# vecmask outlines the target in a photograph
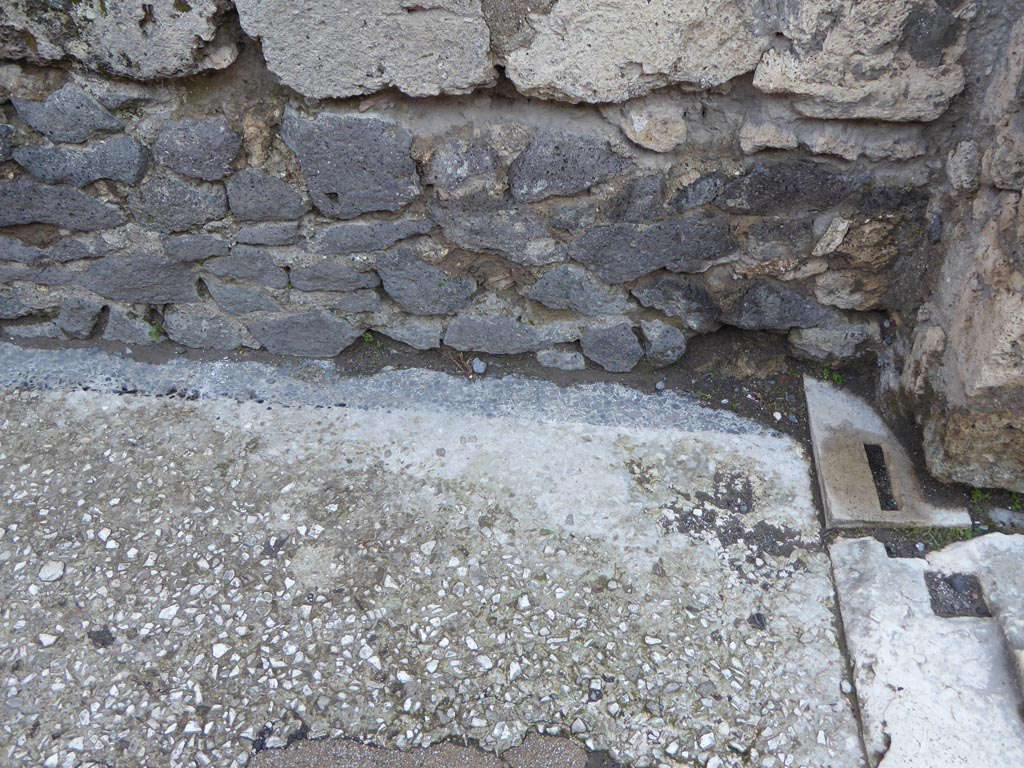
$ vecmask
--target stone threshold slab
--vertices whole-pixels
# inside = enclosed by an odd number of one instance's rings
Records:
[[[804,376],[804,388],[808,409],[813,452],[820,486],[827,527],[970,527],[971,519],[966,510],[941,508],[930,503],[923,496],[910,457],[877,412],[862,398],[825,382]],[[872,467],[872,452],[876,462]]]

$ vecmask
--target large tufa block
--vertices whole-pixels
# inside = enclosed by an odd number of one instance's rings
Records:
[[[306,96],[317,98],[343,98],[393,87],[413,96],[468,93],[479,87],[493,84],[495,77],[489,50],[489,31],[477,0],[433,0],[429,5],[389,0],[235,0],[241,24],[247,34],[260,39],[267,66],[288,86]]]

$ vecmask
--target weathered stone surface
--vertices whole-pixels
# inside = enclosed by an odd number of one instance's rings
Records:
[[[431,153],[423,179],[425,184],[432,185],[442,199],[465,196],[479,193],[498,194],[503,187],[502,172],[503,167],[498,153],[484,141],[476,140],[450,139],[439,146]]]
[[[718,304],[703,286],[692,278],[672,275],[663,277],[633,289],[632,293],[644,306],[656,309],[669,316],[680,318],[687,327],[697,333],[708,333],[718,328],[717,318],[720,312]]]
[[[407,249],[396,249],[378,256],[376,263],[376,269],[382,280],[384,289],[403,309],[417,315],[440,315],[451,314],[466,305],[477,288],[476,282],[469,278],[449,276],[442,271],[418,259]]]
[[[1017,112],[1005,116],[997,125],[993,142],[984,154],[982,168],[985,179],[998,188],[1018,192],[1024,187],[1024,115]]]
[[[841,123],[822,121],[802,121],[795,127],[799,143],[813,153],[821,155],[833,155],[852,161],[862,156],[879,161],[899,161],[908,160],[925,154],[928,148],[920,126],[864,124],[859,122]]]
[[[266,294],[262,289],[243,286],[227,281],[219,280],[208,276],[203,278],[203,282],[213,299],[219,307],[230,314],[246,314],[265,311],[275,312],[281,307]]]
[[[471,351],[495,354],[516,354],[539,350],[557,343],[572,341],[578,336],[578,331],[569,334],[563,326],[548,326],[528,323],[509,316],[482,316],[466,314],[457,316],[450,321],[444,337],[444,344],[460,351]]]
[[[300,238],[298,222],[275,222],[273,223],[263,223],[245,226],[240,228],[235,238],[236,243],[254,245],[291,245],[297,243]]]
[[[757,66],[753,84],[767,93],[788,93],[798,97],[794,105],[801,113],[818,118],[873,119],[895,121],[928,121],[937,118],[964,86],[964,72],[958,61],[962,49],[959,43],[958,21],[945,3],[908,0],[808,0],[784,15],[781,32],[793,42],[790,48],[769,50]]]
[[[520,201],[531,202],[554,196],[571,195],[585,190],[620,173],[628,166],[628,162],[614,153],[608,143],[595,137],[543,130],[509,166],[508,177],[513,197]]]
[[[586,328],[581,334],[581,347],[584,355],[605,369],[612,372],[627,372],[633,369],[643,356],[643,349],[630,324],[625,322],[606,327]]]
[[[151,345],[157,343],[161,337],[158,327],[147,321],[143,307],[121,306],[112,304],[109,308],[108,318],[103,333],[103,340],[116,341],[130,345]]]
[[[628,101],[610,113],[606,111],[606,115],[618,125],[629,139],[640,146],[653,151],[665,153],[673,151],[686,143],[689,131],[686,106],[673,92],[657,93]]]
[[[314,311],[273,317],[247,323],[247,327],[254,338],[270,352],[276,354],[310,357],[334,357],[362,336],[362,330],[326,311]]]
[[[573,265],[559,265],[544,274],[533,286],[527,294],[529,298],[553,309],[568,310],[591,316],[620,314],[626,307],[627,301],[624,291],[614,289],[600,282],[584,269]]]
[[[60,240],[45,251],[46,258],[54,262],[63,263],[87,259],[94,259],[122,249],[127,243],[122,230],[116,230],[108,233],[99,233],[65,238]]]
[[[970,139],[959,143],[947,156],[946,172],[950,183],[954,189],[961,191],[970,191],[977,188],[981,171],[982,156],[978,143]]]
[[[117,76],[143,80],[156,80],[224,68],[234,61],[237,50],[233,37],[226,34],[217,35],[221,20],[229,5],[219,0],[164,1],[147,4],[117,2],[101,3],[38,3],[33,0],[7,0],[0,10],[0,58],[26,59],[47,62],[71,58],[92,69]]]
[[[889,279],[887,274],[856,269],[830,269],[815,278],[815,295],[819,302],[823,304],[849,310],[868,310],[877,309],[882,306],[884,298],[889,287]]]
[[[281,136],[298,158],[314,204],[324,215],[347,220],[371,211],[398,211],[420,194],[420,188],[415,164],[410,155],[412,139],[408,131],[396,123],[373,116],[355,115],[322,115],[312,120],[305,119],[289,108],[285,112],[281,128]]]
[[[16,262],[24,264],[31,265],[46,257],[46,252],[38,248],[24,245],[21,241],[15,238],[0,235],[0,261]]]
[[[833,171],[828,166],[804,162],[784,162],[770,165],[756,164],[748,174],[728,182],[714,201],[717,206],[732,213],[756,214],[769,214],[805,210],[825,210],[839,203],[865,184],[868,177]]]
[[[557,0],[481,0],[481,5],[485,20],[490,31],[492,51],[502,57],[515,49],[527,46],[536,33],[531,24],[531,15],[547,13]]]
[[[441,345],[441,341],[444,331],[444,323],[440,318],[420,317],[413,317],[395,314],[385,321],[375,324],[374,329],[391,338],[419,350],[438,349]]]
[[[574,351],[569,351],[557,349],[545,349],[537,351],[536,356],[537,362],[541,365],[545,367],[568,371],[584,370],[586,367],[586,363],[585,359],[581,353]]]
[[[95,299],[75,297],[62,300],[56,322],[59,327],[68,337],[76,339],[85,339],[91,336],[96,327],[103,308],[103,303]]]
[[[644,351],[648,360],[656,367],[666,367],[678,361],[686,351],[687,343],[687,337],[684,333],[674,326],[659,320],[642,320],[641,326],[644,342]]]
[[[987,412],[954,406],[947,408],[936,408],[925,416],[923,432],[925,455],[929,472],[944,481],[984,487],[998,487],[1024,494],[1024,415],[1018,410],[1008,409],[995,412]]]
[[[165,123],[159,130],[152,150],[156,162],[185,176],[208,181],[218,181],[231,173],[232,164],[241,147],[243,136],[231,129],[223,118],[197,119],[189,118]]]
[[[245,221],[282,221],[298,219],[308,211],[308,206],[304,201],[301,194],[286,182],[274,176],[255,169],[248,168],[235,173],[226,183],[229,206],[233,214],[239,219]]]
[[[288,273],[276,264],[272,254],[264,249],[245,245],[238,245],[231,248],[230,256],[211,258],[203,263],[203,268],[212,275],[253,281],[270,288],[284,288],[288,286]]]
[[[331,225],[318,233],[311,246],[313,251],[324,254],[368,253],[384,250],[407,238],[428,234],[435,227],[434,222],[428,219],[401,219],[393,221],[348,222]]]
[[[233,350],[245,345],[250,336],[243,326],[237,321],[218,312],[215,307],[204,305],[191,305],[183,307],[171,307],[165,312],[163,320],[163,330],[169,339],[188,347],[204,349]]]
[[[99,133],[119,132],[123,127],[122,122],[108,112],[90,96],[74,85],[69,84],[51,94],[43,103],[16,98],[12,102],[20,118],[32,128],[55,142],[81,143]]]
[[[222,186],[206,183],[190,182],[169,174],[161,174],[149,178],[128,194],[128,206],[138,223],[161,232],[170,233],[185,231],[224,217],[227,212],[226,194]]]
[[[819,327],[811,328],[797,328],[790,331],[787,338],[789,349],[792,355],[798,358],[834,366],[853,359],[881,347],[881,337],[879,323],[875,318],[838,315]]]
[[[377,275],[371,272],[358,272],[342,260],[326,260],[314,265],[292,270],[290,277],[292,287],[306,291],[351,291],[376,288],[381,282]]]
[[[14,151],[14,160],[33,176],[41,181],[52,184],[69,184],[76,187],[81,187],[99,179],[108,179],[130,184],[138,183],[145,174],[148,164],[148,154],[143,146],[128,136],[118,136],[88,144],[84,147],[48,146],[20,147]]]
[[[529,24],[535,34],[528,45],[510,51],[505,55],[506,73],[520,91],[528,95],[572,101],[606,102],[622,101],[674,83],[696,84],[706,88],[718,85],[753,69],[771,43],[768,29],[756,32],[742,4],[729,0],[710,0],[700,3],[683,3],[664,0],[640,4],[619,0],[594,5],[586,0],[560,0],[547,14],[531,18]]]
[[[496,253],[518,264],[536,266],[566,260],[565,247],[554,237],[538,213],[528,208],[500,202],[492,202],[474,198],[440,204],[433,202],[427,206],[431,216],[441,227],[446,238],[463,248],[473,251],[484,251]]]
[[[740,247],[731,232],[728,220],[719,214],[703,211],[692,211],[651,225],[617,224],[594,228],[575,241],[570,252],[572,258],[586,265],[604,281],[615,284],[627,282],[664,267],[674,271],[698,272],[730,258]]]
[[[24,302],[8,288],[4,286],[0,286],[0,320],[8,320],[17,319],[32,314],[32,309],[23,303]]]
[[[287,85],[304,95],[316,98],[342,98],[394,87],[413,96],[466,93],[494,82],[494,71],[489,56],[489,33],[478,0],[438,0],[426,6],[395,0],[326,0],[296,3],[289,0],[235,0],[244,32],[261,40],[268,67]]]
[[[8,226],[35,223],[49,224],[71,230],[95,230],[112,228],[123,224],[126,218],[120,208],[85,194],[70,186],[47,186],[24,178],[9,182],[0,182],[0,226]]]
[[[290,309],[297,306],[327,310],[342,315],[364,315],[368,313],[376,313],[385,309],[385,305],[379,294],[374,290],[365,289],[345,292],[326,292],[292,293]]]
[[[659,219],[665,215],[665,186],[664,177],[657,175],[652,175],[635,178],[626,183],[622,191],[612,199],[606,209],[607,218],[614,222],[642,223]]]
[[[673,198],[670,204],[674,210],[682,212],[705,205],[714,201],[724,188],[728,178],[725,174],[718,172],[712,172],[681,188]]]
[[[163,243],[164,252],[168,257],[180,262],[200,262],[209,258],[227,256],[230,251],[230,245],[228,241],[213,235],[178,235],[164,238]]]
[[[195,268],[188,264],[168,259],[161,254],[139,251],[107,256],[93,262],[79,279],[79,283],[95,293],[107,298],[145,304],[189,303],[197,300]]]
[[[15,130],[13,126],[4,123],[0,125],[0,163],[8,162],[12,157],[13,153],[13,142]]]
[[[830,318],[832,313],[801,293],[781,286],[765,283],[759,283],[746,291],[743,296],[734,302],[722,316],[724,323],[748,330],[788,330],[795,327],[806,328],[817,326]]]

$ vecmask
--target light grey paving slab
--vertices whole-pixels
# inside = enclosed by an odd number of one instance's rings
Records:
[[[991,618],[940,618],[933,613],[924,574],[933,569],[922,559],[889,559],[882,543],[870,538],[836,540],[830,551],[847,646],[852,659],[864,739],[871,765],[880,768],[1014,768],[1024,764],[1024,726],[1014,674],[1003,647],[999,623]]]
[[[1021,692],[1024,697],[1024,535],[1009,535],[995,533],[953,544],[939,552],[929,553],[928,560],[934,567],[945,572],[969,573],[977,576],[983,588],[988,605],[1001,628],[1010,659],[1016,673]]]
[[[560,388],[516,379],[472,381],[419,370],[346,380],[315,364],[282,371],[254,364],[147,366],[111,356],[28,354],[1,348],[0,397],[0,677],[0,764],[14,766],[108,762],[129,765],[246,765],[259,747],[282,748],[295,738],[350,738],[389,748],[412,749],[448,739],[472,739],[491,752],[516,747],[528,733],[560,734],[627,765],[686,764],[861,767],[863,758],[852,706],[841,690],[845,672],[834,620],[834,595],[811,494],[808,457],[793,440],[732,416],[726,420],[691,403],[609,387]]]
[[[831,528],[875,526],[896,527],[970,527],[972,521],[966,510],[941,508],[928,502],[922,494],[910,457],[875,410],[859,396],[822,381],[805,375],[804,384],[815,463],[819,480],[827,525]],[[866,445],[879,446],[883,453],[895,509],[885,509],[880,498],[865,449]]]

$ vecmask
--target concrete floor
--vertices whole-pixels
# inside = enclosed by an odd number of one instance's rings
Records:
[[[328,364],[174,363],[153,366],[92,350],[31,351],[0,343],[0,590],[9,597],[0,605],[0,762],[5,766],[257,766],[261,768],[464,765],[468,768],[584,768],[604,753],[619,764],[843,768],[866,765],[853,692],[841,646],[831,568],[813,498],[810,458],[792,438],[669,391],[647,394],[605,383],[568,387],[516,378],[469,378],[411,369],[343,379]]]

